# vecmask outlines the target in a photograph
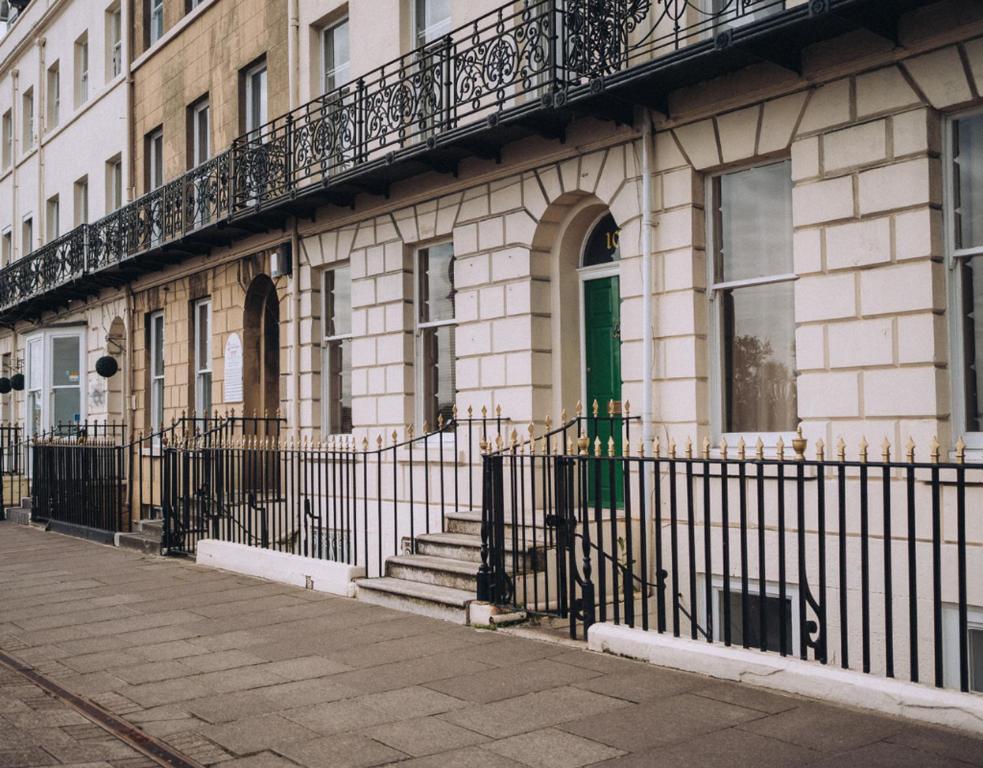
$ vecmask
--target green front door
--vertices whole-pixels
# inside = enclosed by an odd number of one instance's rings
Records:
[[[623,437],[620,419],[608,420],[608,404],[613,401],[616,406],[616,414],[620,414],[622,389],[620,331],[620,294],[618,277],[607,277],[586,281],[584,285],[585,386],[588,417],[588,431],[592,454],[595,438],[600,438],[602,455],[607,455],[609,438],[614,438],[616,455],[621,455]],[[609,506],[611,501],[611,473],[607,462],[601,462],[602,470],[600,480],[602,506]],[[621,505],[623,493],[620,463],[615,473],[614,504]],[[596,400],[599,406],[598,413],[600,418],[596,424],[591,416],[592,403]]]

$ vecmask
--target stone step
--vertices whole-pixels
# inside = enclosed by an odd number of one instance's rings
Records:
[[[136,524],[138,531],[150,535],[156,536],[159,542],[163,532],[163,521],[160,519],[145,519],[137,522]]]
[[[7,507],[5,510],[5,516],[7,521],[21,525],[31,525],[31,511],[30,507],[21,507]]]
[[[481,536],[481,512],[450,512],[445,515],[446,527],[447,532]],[[533,539],[533,530],[535,527],[535,537],[538,543],[545,540],[553,533],[547,533],[544,520],[544,514],[542,510],[536,510],[534,520],[532,511],[527,512],[525,524],[518,527],[525,530],[527,539]],[[514,525],[508,523],[504,525],[506,536],[511,538]]]
[[[417,534],[414,554],[481,564],[481,537],[472,535],[448,532]],[[518,570],[538,570],[548,549],[541,541],[537,541],[535,546],[531,543],[517,555],[512,555],[512,539],[510,534],[507,538],[509,550],[506,554],[506,566]],[[404,538],[404,551],[411,551],[411,542]],[[519,550],[523,549],[520,542]]]
[[[136,531],[129,533],[117,533],[115,537],[115,545],[121,548],[133,550],[141,552],[145,554],[160,554],[161,548],[161,538],[159,533],[153,534]]]
[[[474,594],[477,588],[477,579],[478,563],[445,558],[411,554],[387,558],[386,563],[386,575],[393,578],[469,591]]]
[[[475,599],[475,592],[389,577],[356,580],[358,600],[402,611],[410,612],[461,624],[467,623],[467,607],[469,602]]]

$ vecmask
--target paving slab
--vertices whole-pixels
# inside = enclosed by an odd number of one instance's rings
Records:
[[[5,588],[0,608],[0,649],[202,764],[242,768],[359,768],[391,764],[406,768],[556,768],[654,766],[783,768],[787,766],[983,767],[983,742],[968,736],[577,649],[495,631],[476,630],[345,599],[201,568],[187,561],[125,551],[0,522],[0,576]],[[72,764],[95,768],[145,768],[146,758],[107,737],[105,731],[64,712],[63,704],[0,666],[0,768]]]

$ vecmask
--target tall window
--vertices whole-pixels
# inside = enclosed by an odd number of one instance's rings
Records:
[[[23,219],[22,224],[20,251],[23,256],[30,254],[34,249],[34,240],[33,219],[30,215]]]
[[[88,200],[89,192],[87,175],[74,182],[74,227],[88,222]]]
[[[59,236],[60,226],[60,205],[59,196],[56,195],[48,199],[46,206],[46,211],[45,224],[46,228],[45,235],[45,242],[50,242],[54,240]]]
[[[149,44],[152,45],[158,41],[164,34],[164,0],[148,0],[148,16],[149,22],[148,26],[149,40]]]
[[[322,353],[324,428],[325,434],[346,434],[352,431],[351,349],[352,336],[351,315],[351,276],[349,266],[340,266],[325,272],[323,279],[323,334]]]
[[[443,243],[420,249],[417,255],[417,364],[421,397],[421,418],[433,429],[439,416],[443,416],[445,422],[451,420],[456,397],[456,388],[454,255],[452,243]]]
[[[75,109],[84,104],[88,100],[89,92],[89,54],[88,37],[86,32],[75,42]]]
[[[22,101],[22,146],[25,151],[34,146],[34,101],[33,88],[29,88],[23,92]]]
[[[107,56],[107,70],[113,78],[122,73],[123,66],[122,57],[122,34],[121,11],[120,7],[116,7],[107,11],[106,26]]]
[[[60,76],[59,63],[56,62],[49,67],[47,74],[47,129],[50,130],[54,128],[59,124],[60,102]]]
[[[952,119],[948,137],[948,184],[946,206],[949,217],[946,242],[953,271],[956,325],[954,329],[953,360],[958,387],[955,405],[958,432],[967,431],[973,433],[983,432],[983,112]],[[973,441],[974,448],[983,445],[983,434]]]
[[[8,227],[2,232],[2,247],[0,247],[0,267],[6,267],[11,263],[13,251],[12,244],[12,230]]]
[[[13,121],[12,110],[8,109],[2,116],[2,128],[0,128],[2,143],[2,167],[4,171],[10,168],[13,160]]]
[[[212,409],[212,353],[211,330],[211,299],[203,299],[194,303],[193,308],[194,350],[194,392],[195,410],[198,415],[207,417]]]
[[[188,134],[190,143],[189,150],[189,167],[194,168],[210,158],[210,120],[209,101],[207,96],[200,99],[188,108],[188,117],[189,127]]]
[[[795,332],[793,299],[792,220],[790,163],[786,161],[725,174],[713,178],[710,195],[712,260],[709,279],[714,321],[713,327],[716,423],[722,433],[777,433],[793,431],[798,424],[795,379]]]
[[[267,70],[265,61],[249,68],[243,73],[243,90],[245,99],[244,108],[244,132],[248,134],[253,138],[258,138],[258,129],[267,122]]]
[[[116,210],[122,206],[123,194],[123,186],[122,163],[120,156],[117,156],[106,162],[106,210],[109,212]]]
[[[444,35],[451,31],[452,20],[451,7],[451,0],[415,0],[414,13],[415,42],[418,47],[434,42]]]
[[[159,311],[149,314],[148,319],[148,354],[149,396],[148,428],[152,432],[158,431],[164,423],[164,313]]]
[[[158,128],[148,133],[145,140],[146,176],[147,191],[152,191],[163,185],[163,133],[162,128]]]
[[[327,93],[349,82],[350,74],[349,22],[346,18],[322,30],[322,93]]]

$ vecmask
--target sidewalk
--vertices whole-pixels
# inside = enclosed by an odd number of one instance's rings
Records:
[[[458,626],[348,600],[197,567],[188,561],[150,557],[0,522],[0,649],[67,689],[116,714],[201,765],[259,768],[297,766],[342,768],[398,764],[402,767],[567,768],[587,765],[716,767],[842,766],[934,768],[983,766],[983,742],[947,732],[545,643]],[[71,709],[33,707],[23,680],[0,670],[0,768],[88,763],[136,768],[151,762],[106,747],[110,754],[79,760],[80,753],[52,751],[45,745],[89,728]]]

